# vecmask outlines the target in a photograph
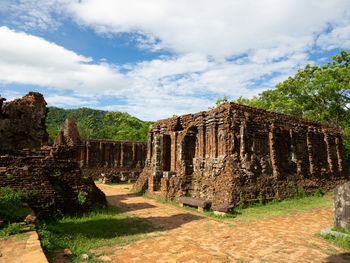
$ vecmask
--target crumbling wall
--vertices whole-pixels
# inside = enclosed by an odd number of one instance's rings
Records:
[[[9,186],[14,189],[22,191],[30,196],[28,204],[39,216],[46,217],[54,215],[55,213],[72,214],[90,211],[95,205],[106,205],[106,200],[105,196],[101,190],[97,188],[92,179],[83,177],[82,172],[77,164],[69,160],[67,149],[55,149],[49,147],[34,151],[26,150],[20,150],[13,154],[0,155],[0,187],[4,187]]]
[[[73,118],[67,118],[64,125],[61,128],[54,144],[57,147],[67,145],[71,150],[71,158],[77,162],[86,176],[96,179],[101,179],[105,182],[132,182],[136,181],[144,166],[146,154],[146,142],[106,140],[102,139],[81,139],[77,126]]]
[[[164,197],[170,199],[176,199],[180,196],[189,196],[210,201],[214,204],[237,205],[240,201],[268,200],[276,198],[285,198],[294,195],[298,188],[302,187],[310,192],[320,188],[329,189],[348,178],[347,170],[345,166],[341,132],[332,126],[313,121],[307,120],[232,103],[227,103],[214,110],[181,116],[159,121],[150,127],[148,139],[148,149],[145,168],[134,186],[135,190],[146,189],[150,192],[160,190]]]
[[[14,152],[20,149],[26,148],[33,149],[38,149],[43,145],[47,145],[48,136],[45,123],[47,112],[46,103],[42,95],[36,92],[30,92],[20,99],[18,99],[3,104],[4,98],[0,98],[0,153]]]
[[[106,200],[105,196],[96,186],[91,178],[84,178],[81,170],[77,163],[71,161],[71,154],[67,146],[57,147],[41,146],[47,142],[47,137],[45,121],[47,110],[45,101],[43,97],[40,93],[31,92],[21,99],[17,99],[11,102],[2,104],[4,99],[0,98],[1,103],[0,132],[0,143],[1,147],[0,156],[0,187],[10,187],[19,190],[30,195],[28,202],[32,209],[41,216],[47,216],[52,215],[56,212],[69,213],[73,213],[91,210],[94,205],[106,205]]]

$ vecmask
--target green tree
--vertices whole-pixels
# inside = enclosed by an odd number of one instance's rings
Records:
[[[304,69],[299,69],[295,76],[289,78],[281,83],[277,84],[275,89],[265,91],[251,99],[239,98],[234,102],[242,104],[282,113],[310,119],[332,124],[343,131],[344,139],[344,145],[346,149],[346,153],[348,160],[350,153],[350,84],[350,52],[341,51],[340,54],[333,56],[331,61],[321,67],[316,65],[306,65]]]
[[[217,99],[215,103],[216,106],[212,107],[208,107],[208,109],[213,109],[219,107],[220,105],[225,103],[228,102],[227,97],[225,96],[221,99]]]

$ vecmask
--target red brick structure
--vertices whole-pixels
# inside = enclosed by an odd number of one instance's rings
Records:
[[[47,135],[45,121],[47,112],[46,103],[41,93],[31,92],[21,99],[17,99],[7,103],[2,103],[4,99],[0,98],[1,103],[0,116],[0,187],[10,187],[31,195],[27,204],[40,216],[48,216],[57,213],[73,213],[91,210],[95,204],[106,205],[106,200],[105,196],[96,186],[91,178],[85,178],[77,163],[70,160],[70,152],[64,147],[52,147],[45,145],[47,142]]]
[[[7,103],[3,103],[6,99],[0,97],[0,153],[7,153],[16,151],[18,149],[26,148],[33,149],[37,149],[44,145],[47,145],[48,137],[45,124],[47,112],[46,103],[41,93],[34,92],[30,92],[20,99],[17,99]]]
[[[76,124],[74,118],[67,118],[58,135],[55,140],[54,146],[62,146],[67,145],[70,149],[72,154],[71,158],[77,162],[86,176],[96,179],[99,178],[106,182],[123,182],[127,181],[135,182],[144,167],[146,155],[146,142],[108,140],[102,139],[83,139],[81,138]]]
[[[161,120],[152,125],[149,131],[146,165],[134,188],[147,190],[151,192],[160,190],[164,198],[176,199],[181,196],[188,196],[212,202],[214,207],[220,207],[219,211],[238,204],[243,200],[247,201],[266,200],[290,197],[301,187],[310,192],[320,188],[331,189],[348,178],[348,172],[345,166],[343,145],[341,132],[333,126],[317,122],[276,113],[232,103],[227,103],[217,108],[209,111]]]

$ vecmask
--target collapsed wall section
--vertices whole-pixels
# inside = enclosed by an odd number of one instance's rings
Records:
[[[317,122],[262,110],[232,103],[227,103],[214,110],[181,116],[159,121],[150,127],[148,139],[148,149],[145,168],[135,185],[135,189],[146,189],[150,192],[160,190],[164,197],[170,199],[176,199],[181,196],[189,196],[209,201],[215,204],[237,205],[242,199],[252,201],[260,199],[266,200],[291,197],[300,186],[310,192],[320,188],[329,189],[348,178],[348,172],[344,160],[344,152],[341,133],[333,126]]]
[[[106,199],[104,194],[97,188],[92,179],[83,177],[82,172],[77,163],[71,161],[70,156],[70,152],[63,147],[57,147],[44,146],[47,141],[47,135],[45,121],[47,112],[46,103],[41,93],[31,92],[21,99],[17,99],[7,103],[2,103],[5,99],[0,97],[0,187],[10,187],[28,194],[29,196],[28,203],[33,210],[40,216],[49,216],[57,213],[76,213],[90,210],[96,205],[106,205]]]
[[[95,206],[99,205],[103,206],[107,204],[105,196],[101,190],[97,188],[92,179],[84,177],[79,167],[76,163],[70,161],[68,153],[62,149],[56,150],[49,147],[34,151],[26,150],[20,150],[13,154],[0,155],[0,187],[10,187],[14,189],[19,190],[29,196],[28,203],[35,213],[41,217],[48,217],[57,214],[73,214],[90,211]]]
[[[55,141],[55,147],[60,147],[67,146],[71,152],[71,158],[77,162],[86,176],[96,179],[98,178],[106,182],[132,182],[136,181],[144,166],[146,154],[146,142],[108,140],[102,139],[81,139],[77,126],[73,118],[67,118],[58,135]]]

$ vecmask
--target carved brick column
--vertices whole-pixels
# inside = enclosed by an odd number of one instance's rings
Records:
[[[310,174],[314,174],[315,170],[315,166],[313,158],[313,150],[312,139],[312,134],[310,129],[308,129],[307,136],[307,146],[309,162],[309,170]]]
[[[124,167],[124,144],[125,143],[121,142],[120,147],[120,167]]]
[[[344,165],[343,160],[344,153],[342,144],[343,146],[342,138],[339,136],[337,136],[335,140],[336,144],[337,157],[338,161],[338,170],[339,172],[343,172]]]
[[[247,128],[245,123],[242,123],[241,127],[240,128],[240,154],[241,160],[243,160],[247,151],[246,142],[247,144],[246,140],[247,132]]]
[[[273,175],[275,178],[279,178],[280,177],[279,164],[279,158],[277,154],[276,140],[275,131],[275,127],[273,123],[270,127],[269,136],[270,154],[272,169]]]
[[[332,172],[334,172],[335,168],[334,170],[334,165],[332,155],[329,134],[328,134],[323,130],[325,145],[326,143],[327,155],[327,159],[329,167],[329,171]]]
[[[171,135],[171,171],[175,171],[176,169],[177,153],[177,132],[172,132]]]

